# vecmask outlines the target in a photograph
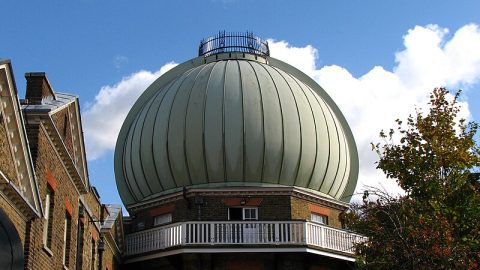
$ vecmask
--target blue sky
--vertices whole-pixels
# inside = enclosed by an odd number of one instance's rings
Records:
[[[88,154],[90,177],[105,203],[120,203],[115,186],[111,146],[88,134],[94,134],[99,125],[93,118],[115,119],[126,110],[112,112],[110,107],[99,103],[109,101],[122,107],[129,107],[128,99],[140,93],[132,88],[142,87],[173,65],[195,57],[200,39],[215,34],[220,30],[235,31],[253,31],[256,35],[272,41],[272,56],[291,62],[318,81],[337,102],[351,123],[360,153],[362,171],[360,182],[371,185],[378,175],[373,172],[375,158],[365,145],[376,139],[379,129],[393,127],[393,120],[413,111],[416,105],[420,106],[433,86],[447,85],[452,91],[463,87],[465,104],[474,120],[480,121],[480,46],[476,47],[480,38],[480,1],[252,1],[247,0],[171,1],[84,0],[80,1],[8,1],[2,1],[2,21],[0,25],[0,58],[11,58],[20,95],[23,99],[25,86],[24,72],[46,71],[55,91],[77,93],[80,97],[87,140],[91,150]],[[115,141],[115,135],[102,130],[110,141]],[[101,148],[94,158],[92,153]],[[119,95],[122,90],[129,95]]]

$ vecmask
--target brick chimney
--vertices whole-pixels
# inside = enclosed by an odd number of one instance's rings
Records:
[[[26,101],[29,104],[42,104],[42,100],[49,98],[56,100],[55,94],[52,87],[47,78],[45,72],[30,72],[25,74],[26,82],[27,80],[26,97]]]

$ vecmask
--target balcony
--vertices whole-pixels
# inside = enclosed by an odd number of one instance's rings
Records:
[[[129,256],[166,251],[178,248],[195,248],[199,249],[206,248],[218,248],[220,253],[225,248],[232,250],[238,249],[238,252],[245,252],[245,248],[274,248],[279,251],[283,248],[291,248],[300,247],[317,250],[322,254],[338,254],[337,257],[353,259],[354,251],[354,244],[365,241],[365,237],[342,230],[315,223],[304,221],[282,221],[278,222],[268,221],[227,221],[215,222],[199,221],[193,222],[176,223],[167,226],[159,227],[126,235],[126,243],[124,255]]]

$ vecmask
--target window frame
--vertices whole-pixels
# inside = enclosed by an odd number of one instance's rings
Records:
[[[77,240],[76,261],[76,269],[82,269],[83,267],[83,255],[85,242],[84,239],[85,229],[85,225],[82,221],[82,220],[79,214],[78,220],[77,233]],[[83,205],[79,205],[79,213],[83,211],[84,211],[84,209]]]
[[[328,221],[328,216],[319,213],[311,212],[310,219],[310,221],[315,223],[324,225],[328,225],[329,219]],[[321,219],[323,220],[320,220]]]
[[[172,223],[173,220],[172,213],[167,213],[159,215],[153,217],[153,227],[160,226]],[[166,217],[166,220],[162,220],[162,222],[157,222],[157,217],[158,219]]]
[[[47,185],[45,200],[45,208],[44,217],[43,232],[42,239],[43,245],[49,249],[51,248],[52,244],[53,219],[54,215],[53,215],[55,203],[54,196],[55,192],[49,187]]]
[[[250,207],[244,207],[242,211],[242,215],[243,221],[257,221],[258,219],[258,208]],[[249,213],[250,212],[255,214],[255,217],[246,217],[247,215],[247,209]]]
[[[69,211],[65,211],[64,235],[63,240],[64,240],[63,253],[63,263],[64,267],[68,268],[70,263],[70,259],[71,243],[71,236],[72,218],[68,212]]]

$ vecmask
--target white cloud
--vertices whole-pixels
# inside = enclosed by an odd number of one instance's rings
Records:
[[[316,71],[316,60],[318,56],[318,50],[312,46],[308,45],[304,47],[295,47],[291,46],[288,42],[284,41],[276,41],[273,39],[268,39],[269,47],[272,56],[281,60],[299,69],[310,76],[314,75]]]
[[[435,25],[417,26],[407,32],[404,38],[404,49],[396,54],[396,64],[393,70],[389,71],[379,66],[374,67],[367,73],[357,78],[353,77],[349,71],[342,67],[334,65],[317,68],[315,64],[318,56],[317,50],[311,46],[301,47],[294,47],[283,41],[269,40],[272,56],[287,62],[297,67],[316,80],[332,97],[345,115],[353,131],[358,148],[360,161],[360,170],[358,192],[365,186],[383,187],[392,192],[401,191],[393,180],[386,180],[382,173],[375,169],[375,162],[379,159],[371,149],[370,142],[379,142],[378,134],[381,129],[387,130],[394,127],[394,120],[398,118],[404,119],[414,111],[415,106],[426,107],[429,92],[435,87],[444,86],[454,90],[460,87],[467,87],[480,82],[480,30],[477,25],[471,24],[463,27],[456,31],[451,38],[447,39],[448,30]],[[470,116],[467,103],[463,103],[462,117],[466,119]]]
[[[128,112],[142,92],[156,79],[164,73],[178,64],[171,62],[161,67],[158,71],[153,72],[147,71],[140,71],[123,78],[120,82],[113,85],[103,86],[95,97],[93,104],[89,104],[82,114],[83,126],[85,136],[88,160],[96,159],[105,153],[114,149],[117,137],[122,124]]]

